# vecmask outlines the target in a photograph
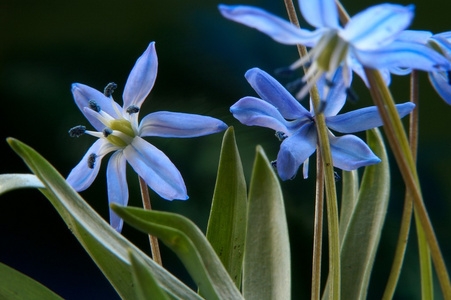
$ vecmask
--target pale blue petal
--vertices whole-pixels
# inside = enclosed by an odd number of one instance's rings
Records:
[[[97,157],[93,168],[92,169],[88,167],[88,157],[93,153],[98,154],[101,147],[105,140],[99,139],[90,147],[84,156],[78,164],[71,171],[66,180],[75,190],[79,192],[84,190],[88,188],[92,183],[96,177],[99,171],[102,159],[104,154]]]
[[[139,137],[135,137],[131,144],[124,149],[123,152],[127,160],[138,175],[142,177],[149,186],[153,190],[163,198],[169,200],[177,199],[182,200],[188,199],[185,183],[179,171],[164,153],[155,147]]]
[[[376,51],[355,51],[358,60],[365,66],[370,68],[381,69],[387,68],[388,69],[399,67],[400,68],[408,68],[426,71],[438,71],[447,70],[451,68],[449,61],[437,52],[426,46],[417,43],[401,42],[396,41]]]
[[[340,27],[339,23],[337,7],[334,0],[299,0],[299,5],[302,15],[307,22],[311,25],[317,28],[323,28],[323,27],[336,29]]]
[[[361,78],[367,87],[369,87],[369,83],[367,78],[363,67],[361,63],[352,55],[353,56],[348,56],[348,61],[347,59],[348,64],[353,71]],[[391,82],[391,75],[389,70],[387,69],[379,69],[380,72],[386,85],[389,86]]]
[[[350,21],[346,25],[344,29],[340,34],[342,38],[350,42],[354,47],[362,50],[377,49],[391,42],[405,29],[409,26],[414,16],[414,6],[412,5],[405,6],[390,4],[380,4],[369,8],[352,17]]]
[[[333,116],[337,114],[341,110],[344,105],[346,101],[347,93],[346,94],[347,87],[343,79],[343,70],[340,66],[336,71],[332,79],[332,86],[329,90],[327,94],[327,98],[325,100],[323,95],[326,87],[326,80],[324,75],[317,81],[317,85],[321,100],[326,101],[326,104],[323,112],[325,116]],[[350,83],[352,80],[352,74],[350,77]]]
[[[286,121],[277,109],[269,103],[260,99],[252,97],[244,97],[234,104],[230,109],[234,117],[239,120],[243,124],[249,126],[257,126],[269,128],[288,134],[300,127],[306,122],[310,122],[310,119],[300,119],[290,122]]]
[[[140,108],[142,104],[152,89],[156,79],[158,66],[158,61],[154,42],[151,42],[145,52],[138,58],[127,80],[123,93],[124,107],[123,106],[124,112],[129,106],[133,105]]]
[[[119,111],[123,109],[119,105],[110,98],[107,97],[102,93],[95,89],[83,84],[78,83],[74,83],[72,86],[72,91],[74,99],[77,105],[81,111],[88,120],[97,131],[102,131],[105,126],[96,118],[91,115],[85,113],[85,108],[90,108],[89,101],[94,100],[99,107],[105,112],[114,118],[120,117],[117,115],[113,105],[117,107]]]
[[[447,104],[451,105],[451,85],[450,85],[447,73],[443,72],[430,72],[429,74],[428,72],[430,82],[441,97]]]
[[[310,122],[310,124],[305,125],[297,132],[293,135],[285,139],[282,143],[277,158],[277,168],[279,176],[283,180],[288,180],[293,178],[296,174],[301,164],[315,152],[317,140],[317,133],[314,124]]]
[[[140,124],[139,131],[139,136],[149,136],[172,137],[196,137],[216,133],[227,129],[227,125],[223,122],[215,118],[200,115],[162,111],[152,113],[143,118]]]
[[[363,166],[373,165],[381,161],[372,151],[365,142],[364,142],[359,138],[353,135],[348,135],[337,137],[329,135],[329,139],[334,167],[347,171],[351,171]]]
[[[396,39],[397,41],[412,42],[423,44],[426,44],[431,36],[433,34],[429,31],[408,30],[404,30],[398,35]]]
[[[451,33],[447,32],[444,33],[435,35],[430,39],[429,43],[434,43],[440,48],[441,54],[443,54],[447,59],[451,60]]]
[[[350,133],[368,130],[373,128],[378,127],[383,125],[383,123],[376,106],[371,106],[335,116],[327,117],[326,119],[326,123],[329,128],[342,133]],[[409,102],[404,103],[396,105],[397,110],[400,117],[402,118],[411,112],[415,108],[415,104]]]
[[[126,206],[129,198],[128,187],[126,180],[126,161],[125,157],[121,151],[116,151],[111,157],[108,163],[107,170],[107,178],[108,198],[110,206],[113,203],[118,204],[122,206]],[[123,220],[110,208],[110,224],[116,231],[121,232],[123,225]]]
[[[322,35],[322,31],[316,31],[312,32],[298,28],[288,21],[271,14],[259,8],[250,6],[239,6],[219,5],[220,12],[224,17],[228,19],[258,30],[266,34],[279,43],[290,45],[301,44],[310,47],[315,45]]]
[[[311,116],[310,112],[303,107],[277,80],[264,71],[258,68],[254,68],[247,71],[245,75],[248,82],[262,99],[268,102],[278,109],[284,118],[289,119],[295,119],[309,117]]]

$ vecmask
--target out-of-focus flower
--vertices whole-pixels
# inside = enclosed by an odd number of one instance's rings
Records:
[[[326,80],[330,81],[338,68],[342,66],[344,82],[346,86],[350,87],[353,70],[367,83],[363,67],[382,70],[388,83],[390,74],[386,70],[398,68],[409,68],[435,72],[449,69],[449,62],[436,52],[424,45],[396,40],[397,36],[410,25],[414,15],[414,5],[403,6],[392,4],[382,4],[371,7],[357,14],[343,27],[339,23],[338,11],[334,0],[300,0],[299,4],[301,12],[306,21],[317,29],[311,31],[298,28],[287,21],[271,14],[259,8],[248,6],[234,6],[220,5],[219,9],[223,16],[229,19],[254,28],[268,35],[276,41],[285,44],[301,44],[312,48],[307,56],[294,63],[290,68],[294,69],[311,62],[309,70],[303,77],[304,82],[308,82],[298,94],[298,98],[304,97],[314,83],[325,74]]]
[[[137,61],[128,78],[123,93],[123,107],[116,103],[111,96],[116,86],[111,82],[102,93],[88,86],[78,83],[72,84],[72,91],[76,104],[91,124],[97,131],[89,131],[83,126],[76,126],[69,131],[69,135],[77,137],[85,133],[98,138],[96,142],[91,146],[80,162],[70,173],[67,180],[75,190],[82,191],[88,188],[94,180],[99,171],[102,158],[107,154],[114,151],[108,163],[107,170],[108,202],[123,205],[128,205],[128,188],[126,180],[126,160],[130,164],[137,174],[142,177],[149,186],[164,199],[171,200],[175,199],[184,200],[188,199],[185,183],[179,171],[165,154],[142,138],[148,136],[171,137],[194,137],[206,135],[226,130],[227,125],[221,121],[212,117],[190,114],[163,111],[147,114],[138,125],[138,113],[142,104],[152,89],[156,79],[158,62],[154,42],[151,42],[143,54]],[[118,232],[122,229],[123,221],[110,208],[110,223]]]
[[[257,68],[247,71],[245,76],[250,84],[262,99],[249,96],[241,99],[233,105],[230,109],[234,116],[242,123],[249,126],[259,126],[274,129],[277,137],[282,140],[276,163],[278,173],[282,180],[290,179],[295,176],[299,167],[315,152],[317,144],[317,133],[315,117],[313,110],[309,111],[304,108],[283,86],[267,73]],[[346,100],[346,87],[343,80],[341,70],[338,70],[332,78],[334,83],[330,90],[326,99],[326,104],[323,112],[326,120],[326,125],[332,130],[343,133],[353,133],[377,127],[383,125],[376,106],[365,108],[337,115],[344,105]],[[373,153],[366,143],[356,136],[352,135],[336,136],[329,130],[329,138],[334,167],[344,170],[353,170],[363,166],[371,165],[380,162],[379,158]],[[402,118],[414,109],[415,105],[409,102],[397,105],[398,112]],[[319,78],[318,83],[319,91],[325,84],[324,78]],[[304,178],[307,178],[307,167],[304,163]]]

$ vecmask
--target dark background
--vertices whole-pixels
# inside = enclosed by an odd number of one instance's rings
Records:
[[[71,82],[81,82],[102,91],[111,80],[119,84],[113,98],[122,105],[121,94],[128,75],[136,60],[151,41],[155,41],[159,60],[159,69],[156,85],[142,108],[141,118],[151,111],[166,110],[210,115],[234,126],[246,176],[249,180],[256,145],[261,143],[270,159],[275,159],[279,145],[271,130],[241,125],[229,114],[229,107],[244,95],[256,95],[242,76],[251,67],[259,67],[271,73],[276,69],[288,65],[298,58],[295,47],[280,45],[259,32],[223,19],[216,8],[220,2],[209,0],[184,1],[180,0],[158,1],[18,1],[0,1],[0,98],[1,104],[0,129],[1,173],[24,173],[29,171],[19,157],[8,147],[5,137],[14,137],[33,147],[45,157],[66,177],[95,139],[86,135],[75,140],[67,135],[68,129],[79,124],[89,125],[74,103],[70,90]],[[0,261],[34,278],[66,299],[117,299],[116,293],[67,228],[51,205],[37,190],[21,190],[2,195],[0,203]],[[418,167],[426,204],[447,262],[451,264],[450,218],[451,212],[451,132],[451,108],[440,99],[429,85],[426,74],[421,74],[420,142]],[[147,140],[166,153],[183,174],[190,200],[168,202],[152,194],[153,208],[180,213],[192,219],[205,231],[214,187],[222,133],[191,139],[151,138]],[[299,176],[292,181],[281,183],[285,198],[292,247],[293,299],[310,298],[314,178],[313,159],[309,179],[305,180]],[[392,158],[392,196],[372,279],[368,299],[380,299],[386,283],[397,237],[405,187]],[[440,32],[449,30],[449,7],[438,0],[416,1],[416,16],[411,28]],[[413,228],[404,267],[396,295],[397,299],[420,299],[420,289],[415,230]],[[82,195],[103,217],[108,218],[105,173],[106,159],[97,179]],[[230,0],[224,3],[256,5],[285,18],[283,1]],[[166,267],[188,283],[192,283],[177,258],[163,246],[163,261]],[[398,102],[408,101],[408,77],[393,78],[393,94]],[[353,84],[360,97],[359,103],[345,105],[344,111],[371,105],[369,95],[357,77]],[[122,233],[143,249],[148,249],[147,237],[126,225]],[[136,176],[129,167],[130,205],[141,206]],[[352,15],[370,5],[380,3],[375,1],[344,1],[344,5]],[[293,79],[281,78],[283,84]],[[441,297],[437,284],[437,299]]]

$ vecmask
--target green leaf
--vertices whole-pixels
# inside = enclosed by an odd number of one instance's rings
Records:
[[[32,174],[0,174],[0,195],[5,193],[16,189],[27,188],[44,188],[44,186],[40,180],[36,176]]]
[[[189,299],[201,299],[198,295],[172,275],[154,262],[144,253],[118,233],[93,210],[51,165],[33,149],[17,140],[9,138],[8,142],[15,151],[25,162],[45,186],[41,191],[50,201],[73,233],[122,298],[133,299],[136,293],[133,283],[131,263],[129,253],[131,251],[146,262],[148,268],[152,269],[153,273],[160,284],[167,292],[176,298]]]
[[[0,263],[0,299],[6,299],[10,300],[17,299],[31,299],[41,300],[63,299],[38,282],[23,274],[15,270],[4,264]]]
[[[359,183],[358,173],[356,169],[352,171],[342,171],[342,184],[343,188],[342,191],[340,217],[339,231],[340,237],[340,244],[342,243],[344,234],[346,231],[351,217],[358,199]]]
[[[133,251],[129,251],[130,259],[132,264],[133,276],[134,283],[136,287],[136,299],[141,300],[153,299],[156,300],[168,300],[170,299],[163,289],[159,285],[157,280],[151,270],[143,259],[135,254]]]
[[[200,294],[207,299],[242,299],[241,295],[216,254],[204,235],[196,225],[184,216],[172,213],[146,210],[134,207],[125,207],[112,204],[112,209],[126,222],[140,230],[157,237],[172,250],[177,254],[198,286]]]
[[[206,235],[208,240],[216,252],[237,287],[240,289],[246,228],[247,204],[247,197],[246,184],[242,166],[234,135],[233,126],[226,131],[223,140],[219,164],[217,178]]]
[[[341,299],[366,299],[369,281],[387,210],[390,186],[390,178],[388,158],[381,135],[378,129],[367,130],[367,143],[373,151],[382,161],[378,164],[366,167],[362,180],[357,202],[346,231],[343,238],[343,242],[341,250],[341,271],[342,276]]]
[[[245,248],[243,278],[243,292],[245,299],[291,299],[291,286],[290,251],[288,231],[283,198],[278,179],[262,148],[258,145],[250,186],[248,209],[248,221]]]

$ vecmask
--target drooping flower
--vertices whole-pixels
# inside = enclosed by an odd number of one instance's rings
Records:
[[[128,204],[128,188],[126,180],[126,160],[130,164],[136,173],[158,194],[163,198],[169,200],[177,199],[182,200],[188,199],[185,183],[179,171],[164,153],[146,141],[142,137],[150,136],[167,137],[194,137],[206,135],[226,130],[227,125],[218,119],[200,115],[161,111],[148,114],[138,124],[138,113],[142,104],[152,89],[156,79],[158,62],[154,42],[151,42],[143,54],[137,61],[130,74],[124,87],[123,98],[124,103],[123,108],[113,100],[112,95],[116,85],[110,82],[103,93],[83,84],[77,83],[72,84],[72,92],[77,105],[96,131],[89,131],[83,126],[76,126],[69,131],[69,135],[77,137],[85,133],[98,138],[96,142],[91,146],[80,162],[70,173],[67,180],[75,190],[82,191],[88,188],[94,180],[99,171],[102,158],[110,152],[114,152],[109,160],[107,168],[108,203]],[[123,221],[110,208],[110,223],[118,232],[122,229]]]
[[[247,80],[261,98],[248,96],[241,99],[230,108],[232,114],[242,123],[249,126],[258,126],[270,128],[276,130],[276,136],[282,140],[276,163],[278,173],[282,180],[287,180],[293,178],[301,164],[307,161],[310,156],[315,152],[317,144],[317,132],[314,112],[305,109],[283,86],[267,73],[257,68],[253,68],[246,72],[245,76]],[[342,133],[353,133],[377,127],[383,125],[376,106],[365,108],[337,115],[344,105],[346,100],[346,86],[343,80],[341,70],[337,70],[333,78],[334,84],[331,88],[326,99],[327,103],[323,111],[327,126],[334,131]],[[381,160],[373,153],[366,143],[356,136],[352,135],[336,136],[329,129],[329,136],[333,165],[340,169],[349,171],[361,167],[377,163]],[[409,102],[397,105],[399,116],[404,117],[416,106]],[[324,77],[318,80],[319,91],[325,82]],[[304,178],[308,177],[306,164],[304,164]]]
[[[448,72],[442,71],[428,72],[430,82],[437,92],[441,97],[447,104],[451,105],[451,70],[446,71]],[[428,44],[434,49],[440,53],[445,57],[451,62],[451,32],[444,32],[433,36],[429,39]]]
[[[395,41],[397,36],[410,25],[414,15],[414,5],[403,6],[392,4],[382,4],[371,7],[357,14],[343,27],[339,23],[338,11],[334,0],[298,0],[301,12],[306,21],[317,29],[312,31],[298,28],[287,21],[271,14],[259,8],[248,6],[234,6],[220,5],[219,10],[224,17],[256,29],[268,35],[276,41],[287,45],[301,44],[312,48],[307,56],[294,63],[290,68],[294,69],[311,62],[309,70],[303,77],[304,82],[308,82],[298,94],[298,98],[303,98],[314,83],[325,74],[327,80],[331,80],[338,68],[342,66],[344,82],[346,86],[350,87],[352,77],[350,73],[355,72],[367,83],[363,67],[382,70],[387,82],[390,74],[386,70],[398,68],[410,68],[428,71],[434,71],[448,70],[450,65],[448,61],[424,45],[402,41]]]

